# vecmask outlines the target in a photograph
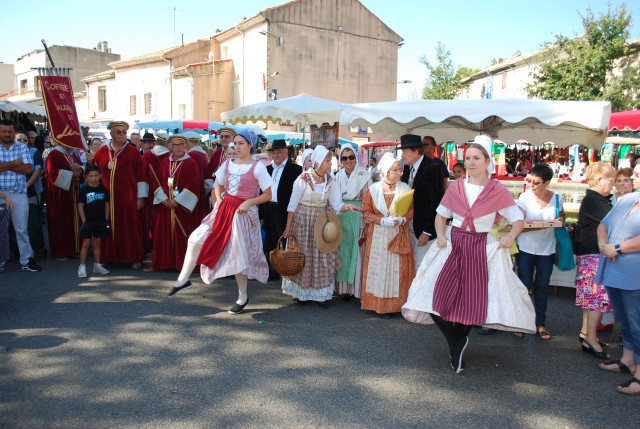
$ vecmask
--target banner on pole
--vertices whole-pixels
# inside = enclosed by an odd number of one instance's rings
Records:
[[[80,126],[77,114],[70,78],[67,76],[40,76],[42,87],[43,97],[50,129],[50,137],[51,139],[67,148],[74,149],[85,150],[80,131]]]

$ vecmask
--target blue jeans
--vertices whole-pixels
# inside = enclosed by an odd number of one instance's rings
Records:
[[[517,265],[519,278],[530,292],[533,288],[534,296],[534,304],[536,315],[535,326],[545,326],[548,295],[548,287],[554,264],[554,254],[550,255],[536,255],[521,251],[516,256]]]
[[[636,363],[640,364],[640,290],[626,290],[610,287],[606,287],[614,314],[616,324],[620,327],[622,338],[623,348],[634,351],[634,359]]]

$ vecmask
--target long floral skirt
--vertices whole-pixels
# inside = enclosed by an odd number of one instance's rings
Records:
[[[588,254],[586,255],[576,255],[576,305],[581,308],[592,311],[607,312],[610,310],[610,306],[609,297],[604,286],[594,281],[598,268],[599,254]]]

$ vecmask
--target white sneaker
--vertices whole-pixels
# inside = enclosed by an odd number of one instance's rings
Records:
[[[94,263],[93,268],[93,273],[104,275],[106,275],[110,273],[109,271],[100,264],[96,263]]]
[[[81,264],[78,269],[78,277],[81,278],[85,278],[87,277],[86,266],[87,265]]]

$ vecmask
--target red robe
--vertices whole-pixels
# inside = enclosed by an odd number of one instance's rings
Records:
[[[222,148],[218,148],[212,153],[205,173],[207,178],[212,178],[215,174],[222,162],[225,158],[225,150]]]
[[[204,185],[204,181],[208,178],[206,175],[208,164],[207,155],[195,148],[188,152],[188,154],[198,165],[200,172],[201,178],[200,182],[200,186],[201,190],[199,196],[198,207],[193,211],[198,213],[202,220],[209,212],[209,206],[207,196],[205,192]]]
[[[68,150],[68,155],[56,148],[49,153],[46,162],[46,176],[47,184],[46,188],[47,218],[49,245],[52,258],[69,258],[79,253],[79,241],[78,234],[81,223],[78,213],[77,204],[77,199],[80,183],[83,179],[82,175],[76,178],[72,178],[68,190],[61,188],[68,175],[72,173],[71,164],[83,165],[76,151]]]
[[[172,269],[181,270],[186,252],[189,236],[194,229],[200,225],[201,217],[196,203],[192,211],[179,204],[176,209],[172,210],[161,203],[155,205],[155,234],[153,243],[152,266],[154,270],[161,270]],[[175,174],[173,178],[173,189],[181,193],[186,191],[191,197],[199,200],[201,183],[199,174],[192,174],[199,168],[196,162],[187,155],[182,161],[178,161],[175,166]],[[160,168],[160,180],[164,194],[171,200],[175,198],[168,186],[168,182],[171,165],[172,157],[167,157],[162,162]]]
[[[158,155],[159,150],[153,151],[157,147],[164,147],[160,146],[156,146],[151,150],[145,151],[142,156],[142,164],[145,175],[145,179],[149,186],[149,190],[145,207],[139,211],[140,217],[141,227],[143,234],[143,243],[145,253],[150,252],[152,248],[155,217],[155,208],[152,203],[155,190],[158,186],[158,181],[160,177],[160,172],[159,170],[161,162],[172,153],[169,151]]]
[[[143,261],[144,253],[141,227],[137,207],[137,198],[147,198],[148,192],[148,186],[145,181],[140,152],[132,145],[126,144],[119,153],[117,157],[109,144],[101,147],[94,156],[94,161],[101,169],[103,185],[110,191],[110,223],[111,233],[110,237],[102,242],[102,259],[107,262],[116,262],[139,263]],[[109,169],[109,162],[113,158],[113,167]]]

